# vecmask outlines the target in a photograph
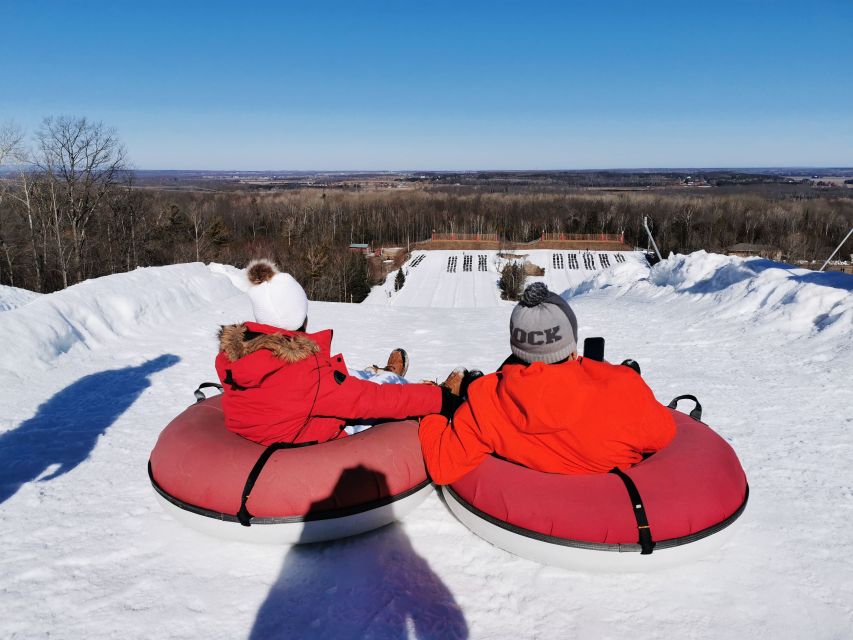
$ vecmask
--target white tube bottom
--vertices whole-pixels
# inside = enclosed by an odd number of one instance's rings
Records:
[[[493,524],[473,513],[456,499],[449,491],[442,490],[446,503],[460,522],[481,538],[494,545],[518,556],[548,565],[589,572],[649,572],[695,561],[719,549],[732,536],[736,521],[718,532],[697,541],[674,547],[654,550],[652,554],[642,555],[638,552],[625,552],[583,549],[544,541],[513,532]]]
[[[290,544],[319,542],[337,539],[359,534],[384,526],[395,520],[401,519],[417,507],[434,489],[429,484],[411,495],[386,505],[352,515],[322,520],[275,524],[254,524],[246,528],[237,522],[231,522],[196,514],[176,506],[155,491],[157,498],[167,513],[184,525],[208,535],[234,541],[263,544]]]

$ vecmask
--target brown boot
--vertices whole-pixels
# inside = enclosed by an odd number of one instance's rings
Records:
[[[403,348],[396,348],[390,354],[387,363],[384,369],[401,377],[404,377],[408,369],[409,363],[408,353]]]
[[[453,370],[443,383],[440,385],[446,388],[453,394],[458,396],[460,393],[462,382],[467,372],[464,368],[458,368]]]

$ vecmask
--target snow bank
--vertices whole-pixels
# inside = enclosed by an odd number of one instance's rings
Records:
[[[231,282],[233,286],[240,290],[245,292],[249,289],[251,285],[247,278],[245,270],[229,265],[217,263],[210,263],[209,266],[210,271],[216,274],[220,274],[226,276]]]
[[[713,301],[716,315],[721,318],[736,318],[797,334],[826,331],[835,332],[849,332],[853,327],[853,276],[837,272],[821,273],[760,258],[745,258],[717,255],[699,251],[688,255],[673,255],[653,267],[648,278],[648,283],[665,291]]]
[[[4,285],[0,285],[0,312],[14,309],[27,304],[38,298],[41,294],[24,289]]]
[[[675,297],[707,302],[714,317],[732,319],[800,335],[816,332],[841,333],[853,331],[853,276],[837,272],[820,273],[760,258],[741,258],[698,251],[688,255],[671,255],[650,270],[637,262],[628,262],[588,275],[583,281],[573,284],[561,292],[566,299],[610,288],[609,293],[619,295],[634,292],[663,304],[671,304]]]
[[[0,368],[13,369],[34,364],[47,365],[60,355],[74,348],[97,348],[119,336],[131,336],[142,324],[158,324],[214,301],[240,294],[220,265],[210,268],[200,263],[161,267],[141,268],[131,272],[113,275],[86,281],[58,292],[41,296],[25,305],[0,314]]]
[[[580,295],[595,290],[605,289],[613,287],[620,293],[625,293],[637,283],[648,281],[649,273],[649,268],[645,261],[629,261],[624,263],[617,264],[608,269],[595,272],[586,279],[562,292],[563,297],[567,298]]]

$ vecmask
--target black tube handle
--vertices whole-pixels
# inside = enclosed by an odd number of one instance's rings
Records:
[[[673,399],[667,406],[671,409],[676,409],[678,401],[683,400],[690,400],[695,403],[695,407],[690,411],[689,415],[693,420],[701,421],[702,413],[702,407],[697,398],[693,395],[689,394],[681,395]]]
[[[201,383],[198,388],[194,391],[194,395],[197,403],[203,401],[207,399],[203,391],[201,390],[208,388],[216,388],[221,394],[223,390],[223,386],[217,383],[209,382]]]

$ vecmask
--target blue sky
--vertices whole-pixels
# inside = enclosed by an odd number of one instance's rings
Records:
[[[48,115],[83,115],[116,127],[138,168],[279,169],[520,169],[759,166],[853,166],[853,1],[801,3],[758,1],[710,3],[640,2],[303,2],[165,2],[0,0],[0,123],[11,120],[32,131]]]

